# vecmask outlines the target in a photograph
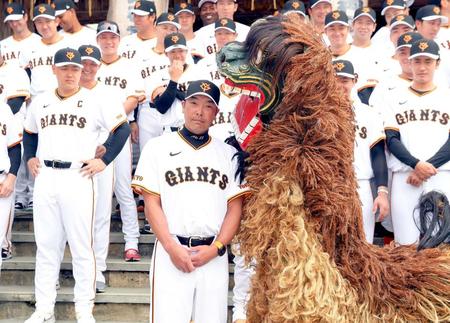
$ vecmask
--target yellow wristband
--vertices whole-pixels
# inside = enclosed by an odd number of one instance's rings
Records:
[[[223,242],[222,244],[219,240],[215,240],[213,243],[219,250],[223,248],[224,247]]]

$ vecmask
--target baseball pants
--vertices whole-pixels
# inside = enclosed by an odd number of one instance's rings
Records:
[[[154,249],[150,273],[151,291],[150,323],[161,323],[190,322],[191,318],[196,323],[227,323],[228,269],[228,260],[227,253],[223,256],[215,258],[203,266],[196,268],[192,273],[184,273],[176,268],[173,264],[169,255],[157,240]]]
[[[14,213],[14,205],[13,207],[14,194],[9,195],[11,196],[0,198],[0,241],[4,241],[8,230],[10,226],[11,216],[12,213]],[[4,174],[0,174],[0,183],[1,183],[6,179],[6,175]],[[0,273],[1,275],[2,260],[0,255]]]
[[[250,295],[250,291],[251,279],[254,273],[254,269],[256,265],[256,261],[254,260],[248,265],[246,265],[244,257],[240,253],[239,248],[240,248],[239,244],[235,244],[232,249],[234,254],[234,258],[233,261],[235,265],[234,270],[234,280],[235,284],[233,290],[233,322],[239,319],[244,320],[248,317],[246,316],[247,310],[247,305]]]
[[[363,226],[367,242],[372,244],[373,243],[375,223],[375,215],[372,211],[373,207],[373,196],[370,181],[369,179],[365,180],[358,180],[358,187],[357,191],[361,202],[363,219]]]
[[[418,206],[421,195],[434,190],[440,191],[450,198],[450,171],[442,170],[438,169],[438,173],[427,180],[419,187],[412,186],[406,182],[410,172],[393,172],[391,201],[392,213],[392,220],[393,224],[395,241],[400,244],[405,245],[413,244],[418,242],[420,233],[417,227],[415,219],[419,213],[415,210]]]
[[[36,308],[45,312],[53,311],[56,297],[55,283],[59,277],[60,265],[64,250],[61,246],[68,241],[72,257],[73,273],[75,279],[74,298],[76,312],[92,311],[95,294],[95,257],[93,247],[93,230],[95,218],[96,180],[81,176],[79,169],[55,169],[42,167],[35,181],[34,202],[34,229],[37,248],[36,257],[35,286]]]

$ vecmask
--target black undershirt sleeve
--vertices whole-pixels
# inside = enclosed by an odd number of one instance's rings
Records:
[[[27,162],[32,158],[36,157],[36,154],[38,146],[38,134],[30,133],[24,131],[23,135],[24,155],[25,161]]]
[[[104,145],[106,149],[106,153],[104,155],[101,159],[107,166],[115,159],[122,149],[125,143],[131,132],[130,125],[126,122],[124,122],[111,133]]]
[[[450,135],[449,133],[449,137],[447,140],[444,144],[434,156],[433,156],[426,161],[430,163],[436,168],[438,168],[443,165],[449,161],[450,161]]]
[[[386,141],[382,140],[373,146],[370,150],[371,163],[374,174],[374,176],[376,187],[383,186],[387,187],[388,183],[388,171],[384,147],[385,147],[385,142]]]
[[[390,152],[403,163],[409,166],[414,169],[417,164],[420,160],[411,155],[411,154],[406,148],[403,144],[400,139],[400,132],[393,130],[385,130],[386,136],[386,140],[387,146]]]
[[[25,102],[26,97],[22,96],[21,97],[17,97],[13,98],[7,100],[7,103],[10,107],[13,114],[16,114],[20,109],[23,104],[24,100]]]
[[[10,162],[10,166],[9,173],[14,175],[17,176],[17,175],[21,161],[21,143],[17,144],[12,147],[8,148],[8,155]]]
[[[28,68],[25,68],[25,72],[26,72],[31,82],[31,70],[28,66]]]
[[[139,116],[138,110],[139,104],[137,104],[136,108],[133,110],[134,122],[137,122],[138,120],[138,114]]]
[[[171,80],[168,85],[166,89],[162,94],[155,98],[153,107],[154,106],[161,114],[165,114],[169,109],[176,98],[177,96],[177,83]]]

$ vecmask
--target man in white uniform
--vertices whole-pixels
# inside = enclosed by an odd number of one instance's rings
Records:
[[[190,53],[193,57],[195,64],[206,55],[202,51],[202,41],[194,32],[193,28],[195,21],[195,15],[193,7],[190,3],[184,2],[180,3],[175,5],[174,10],[174,14],[178,19],[180,26],[180,32],[185,36]]]
[[[208,129],[218,110],[220,91],[212,82],[200,80],[190,83],[183,106],[185,124],[182,130],[155,138],[148,142],[143,151],[133,180],[133,186],[137,192],[144,195],[146,214],[155,232],[157,239],[154,250],[151,269],[152,292],[150,321],[159,323],[188,322],[192,319],[196,322],[223,323],[227,322],[228,265],[226,254],[226,245],[231,241],[239,226],[242,204],[242,196],[248,192],[236,182],[235,173],[237,165],[232,156],[237,152],[234,148],[208,135]]]

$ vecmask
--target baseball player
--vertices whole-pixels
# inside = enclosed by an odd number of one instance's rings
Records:
[[[190,53],[193,57],[195,64],[205,56],[202,50],[202,39],[196,36],[193,29],[195,21],[195,15],[193,7],[190,3],[184,2],[175,5],[174,12],[175,15],[178,19],[180,26],[180,32],[185,36],[186,40]]]
[[[93,225],[95,210],[96,179],[95,175],[105,169],[120,152],[130,132],[126,117],[120,105],[105,105],[102,98],[94,97],[90,91],[79,87],[82,66],[80,54],[76,49],[66,48],[55,52],[53,70],[57,79],[58,86],[55,90],[42,93],[35,98],[28,109],[24,127],[24,146],[27,163],[35,179],[33,223],[37,249],[36,255],[35,286],[36,310],[25,323],[55,322],[54,309],[56,294],[56,282],[59,276],[60,262],[63,256],[62,246],[67,239],[71,251],[73,271],[75,280],[74,295],[76,317],[78,323],[96,322],[92,315],[93,303],[95,295],[95,259],[93,247]],[[102,127],[111,132],[112,140],[102,158],[95,158],[97,139]]]
[[[32,48],[40,41],[40,37],[36,34],[30,31],[27,24],[28,20],[28,15],[21,4],[17,2],[11,2],[6,5],[4,9],[5,16],[4,23],[12,30],[12,35],[0,41],[0,51],[3,59],[12,65],[20,66],[20,53],[27,48]]]
[[[287,15],[292,13],[296,14],[300,15],[299,16],[302,20],[306,19],[306,11],[305,6],[303,2],[298,0],[290,0],[285,3],[281,11],[282,14]]]
[[[395,93],[395,102],[388,101],[388,111],[385,118],[385,127],[387,146],[393,157],[390,161],[390,167],[393,172],[391,206],[395,240],[400,244],[412,244],[418,242],[419,234],[413,213],[422,194],[431,190],[438,190],[450,197],[450,170],[449,166],[450,154],[449,126],[450,110],[448,103],[450,99],[450,94],[447,88],[437,86],[433,81],[434,74],[439,64],[439,46],[434,41],[422,39],[413,44],[410,51],[410,56],[413,78],[411,86],[407,88],[399,88]]]
[[[332,11],[332,2],[329,0],[313,0],[309,2],[308,12],[310,19],[311,23],[318,34],[323,34],[325,26],[325,19],[326,15]]]
[[[214,24],[210,24],[204,27],[203,27],[196,32],[196,34],[199,38],[203,40],[203,45],[202,52],[206,55],[214,55],[218,51],[214,33],[215,28]],[[236,0],[217,0],[215,4],[219,19],[222,18],[226,18],[234,20],[234,15],[237,10],[238,5]],[[236,22],[236,28],[238,36],[237,41],[245,41],[247,35],[250,28],[243,24]]]
[[[192,318],[197,322],[225,323],[227,318],[228,261],[226,255],[226,247],[238,229],[241,213],[242,197],[248,191],[237,183],[234,175],[237,165],[233,159],[236,149],[208,135],[208,129],[218,110],[220,91],[213,83],[205,80],[190,82],[183,105],[185,124],[182,130],[155,138],[148,142],[141,155],[133,181],[133,186],[136,191],[144,195],[146,214],[157,237],[153,254],[151,270],[152,292],[150,322],[188,322]]]
[[[385,138],[382,121],[373,109],[357,100],[353,101],[353,110],[355,114],[355,133],[354,164],[355,171],[358,184],[358,193],[362,204],[363,226],[367,242],[373,243],[375,223],[375,214],[379,209],[379,220],[382,221],[389,211],[388,192],[388,172],[385,153]],[[333,64],[337,77],[338,84],[346,97],[351,100],[351,92],[356,83],[357,76],[354,71],[352,63],[345,60],[334,60]],[[377,191],[377,195],[375,199],[373,198],[370,181],[374,178]]]
[[[215,0],[201,0],[198,2],[199,14],[199,15],[202,21],[203,27],[214,23],[218,18],[218,16],[216,8],[214,4],[215,4]]]
[[[57,22],[62,29],[60,32],[65,38],[67,38],[71,45],[77,48],[83,44],[94,44],[96,40],[96,35],[94,30],[88,27],[81,25],[78,19],[75,7],[75,3],[71,0],[54,0],[53,6],[55,10],[55,14],[57,18]]]
[[[133,122],[134,118],[133,113],[139,102],[144,99],[143,83],[141,84],[137,69],[132,65],[128,59],[119,55],[118,48],[120,40],[120,32],[117,24],[113,22],[105,21],[99,24],[97,30],[97,41],[102,53],[102,64],[97,73],[98,80],[119,96],[129,120]],[[120,206],[120,213],[123,225],[122,229],[125,237],[125,244],[124,259],[127,261],[140,261],[140,255],[138,249],[139,227],[136,206],[131,188],[132,158],[132,149],[131,142],[127,140],[127,143],[114,162],[115,177],[114,190],[117,199]],[[137,140],[136,132],[137,127],[133,138],[132,132],[132,139]],[[136,126],[135,122],[132,127]]]
[[[156,13],[156,8],[153,1],[141,0],[143,1],[135,1],[134,7],[131,11],[132,16],[135,28],[138,32],[125,36],[121,41],[119,50],[121,55],[129,59],[137,58],[139,60],[147,57],[147,53],[155,46],[157,32],[155,27]]]
[[[445,49],[446,50],[442,50],[442,53],[446,52],[449,53],[450,51],[450,31],[449,24],[448,22],[445,24],[441,24],[441,27],[438,33],[437,39],[436,40],[438,43],[441,49]],[[441,15],[445,16],[447,19],[447,21],[450,21],[450,1],[448,0],[441,0],[440,3]]]
[[[12,113],[6,103],[0,102],[0,241],[7,240],[8,231],[10,231],[13,211],[13,200],[14,196],[13,192],[17,174],[21,160],[21,153],[22,129],[14,118]],[[0,258],[0,270],[1,272],[2,259],[7,259],[10,254],[10,249],[5,249],[5,255],[2,248],[2,254]]]

